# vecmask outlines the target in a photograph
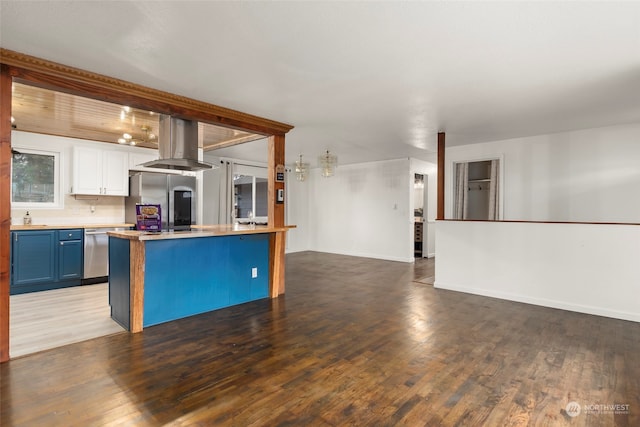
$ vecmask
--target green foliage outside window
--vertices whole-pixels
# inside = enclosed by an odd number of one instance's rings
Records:
[[[12,202],[41,203],[54,203],[55,199],[55,156],[51,155],[28,153],[20,153],[14,152],[13,156],[12,171]]]

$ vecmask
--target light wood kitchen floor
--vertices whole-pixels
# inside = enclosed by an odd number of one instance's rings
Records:
[[[108,302],[108,283],[97,284],[16,295],[10,296],[10,354],[12,358],[85,340],[124,331],[124,329],[110,318],[110,308]]]

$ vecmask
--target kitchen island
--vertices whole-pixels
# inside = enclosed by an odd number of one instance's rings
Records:
[[[284,244],[286,231],[294,226],[279,227],[239,225],[227,225],[195,226],[193,230],[156,233],[130,230],[109,232],[109,300],[112,318],[131,332],[139,332],[145,327],[229,306],[267,297],[275,298],[284,292]]]

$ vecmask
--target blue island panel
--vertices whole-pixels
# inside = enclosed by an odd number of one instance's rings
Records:
[[[269,234],[250,234],[249,235],[153,240],[145,242],[145,277],[143,326],[145,327],[253,300],[268,297],[269,279]],[[257,277],[252,278],[252,268],[257,268]]]

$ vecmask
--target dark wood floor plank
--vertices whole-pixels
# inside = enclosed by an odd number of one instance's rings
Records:
[[[433,260],[418,259],[415,265],[403,263],[309,252],[287,255],[287,293],[276,300],[262,300],[148,328],[138,335],[120,334],[79,343],[20,358],[1,365],[1,426],[72,426],[79,425],[192,426],[321,426],[544,425],[640,426],[640,324],[441,290],[415,280],[434,275]],[[564,408],[572,400],[584,405],[629,404],[629,414],[582,414],[572,419]]]

